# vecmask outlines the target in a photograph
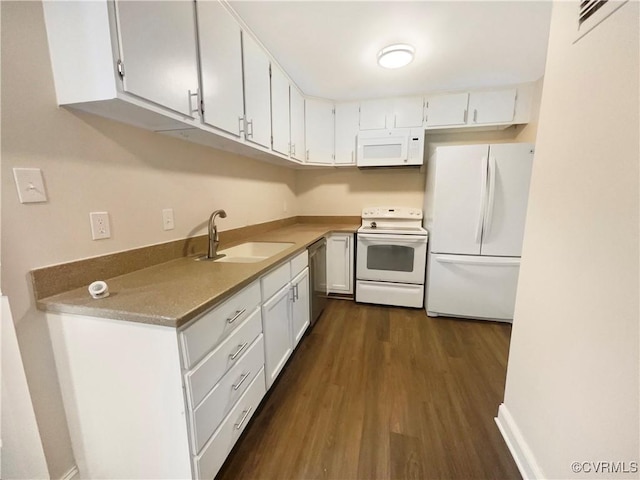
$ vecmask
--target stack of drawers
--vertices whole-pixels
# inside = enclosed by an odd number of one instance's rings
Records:
[[[180,334],[183,368],[191,442],[191,451],[194,477],[200,479],[211,479],[216,475],[222,464],[258,406],[266,391],[264,368],[264,338],[262,330],[260,281],[256,281],[223,303],[198,318]]]

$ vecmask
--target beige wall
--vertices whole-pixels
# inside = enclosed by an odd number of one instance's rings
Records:
[[[205,231],[205,221],[215,208],[225,208],[229,216],[217,222],[222,230],[296,215],[295,171],[217,151],[85,114],[77,114],[57,107],[50,65],[41,4],[37,2],[2,2],[2,260],[2,288],[10,301],[35,410],[51,476],[58,479],[74,464],[44,316],[34,306],[28,273],[32,268],[180,238]],[[48,203],[23,205],[18,202],[12,174],[12,167],[36,167],[42,169],[49,199]],[[111,214],[112,239],[91,241],[88,212],[105,210]],[[162,230],[162,208],[174,208],[176,228],[170,232]]]
[[[626,462],[639,461],[639,315],[639,145],[640,3],[629,2],[574,45],[575,3],[555,2],[552,15],[550,39],[524,241],[504,403],[522,437],[523,448],[531,453],[527,460],[539,478],[554,479],[583,478],[637,478],[638,474],[602,472],[573,474],[570,462]]]

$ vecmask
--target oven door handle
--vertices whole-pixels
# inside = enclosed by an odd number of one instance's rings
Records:
[[[389,240],[398,241],[398,243],[426,243],[428,236],[426,235],[405,235],[383,234],[369,234],[357,233],[358,239],[371,240],[381,241],[385,241]]]

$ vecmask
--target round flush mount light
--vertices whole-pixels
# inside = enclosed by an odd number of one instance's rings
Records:
[[[407,44],[396,44],[385,47],[377,53],[377,60],[379,65],[385,68],[393,69],[402,67],[410,63],[413,59],[415,51],[414,47]]]

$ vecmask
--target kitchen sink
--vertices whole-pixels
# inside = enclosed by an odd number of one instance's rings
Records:
[[[211,261],[223,263],[257,263],[281,252],[294,245],[294,243],[288,242],[246,242],[233,247],[218,251],[216,255],[224,255]],[[205,257],[201,257],[197,260],[209,260]]]

